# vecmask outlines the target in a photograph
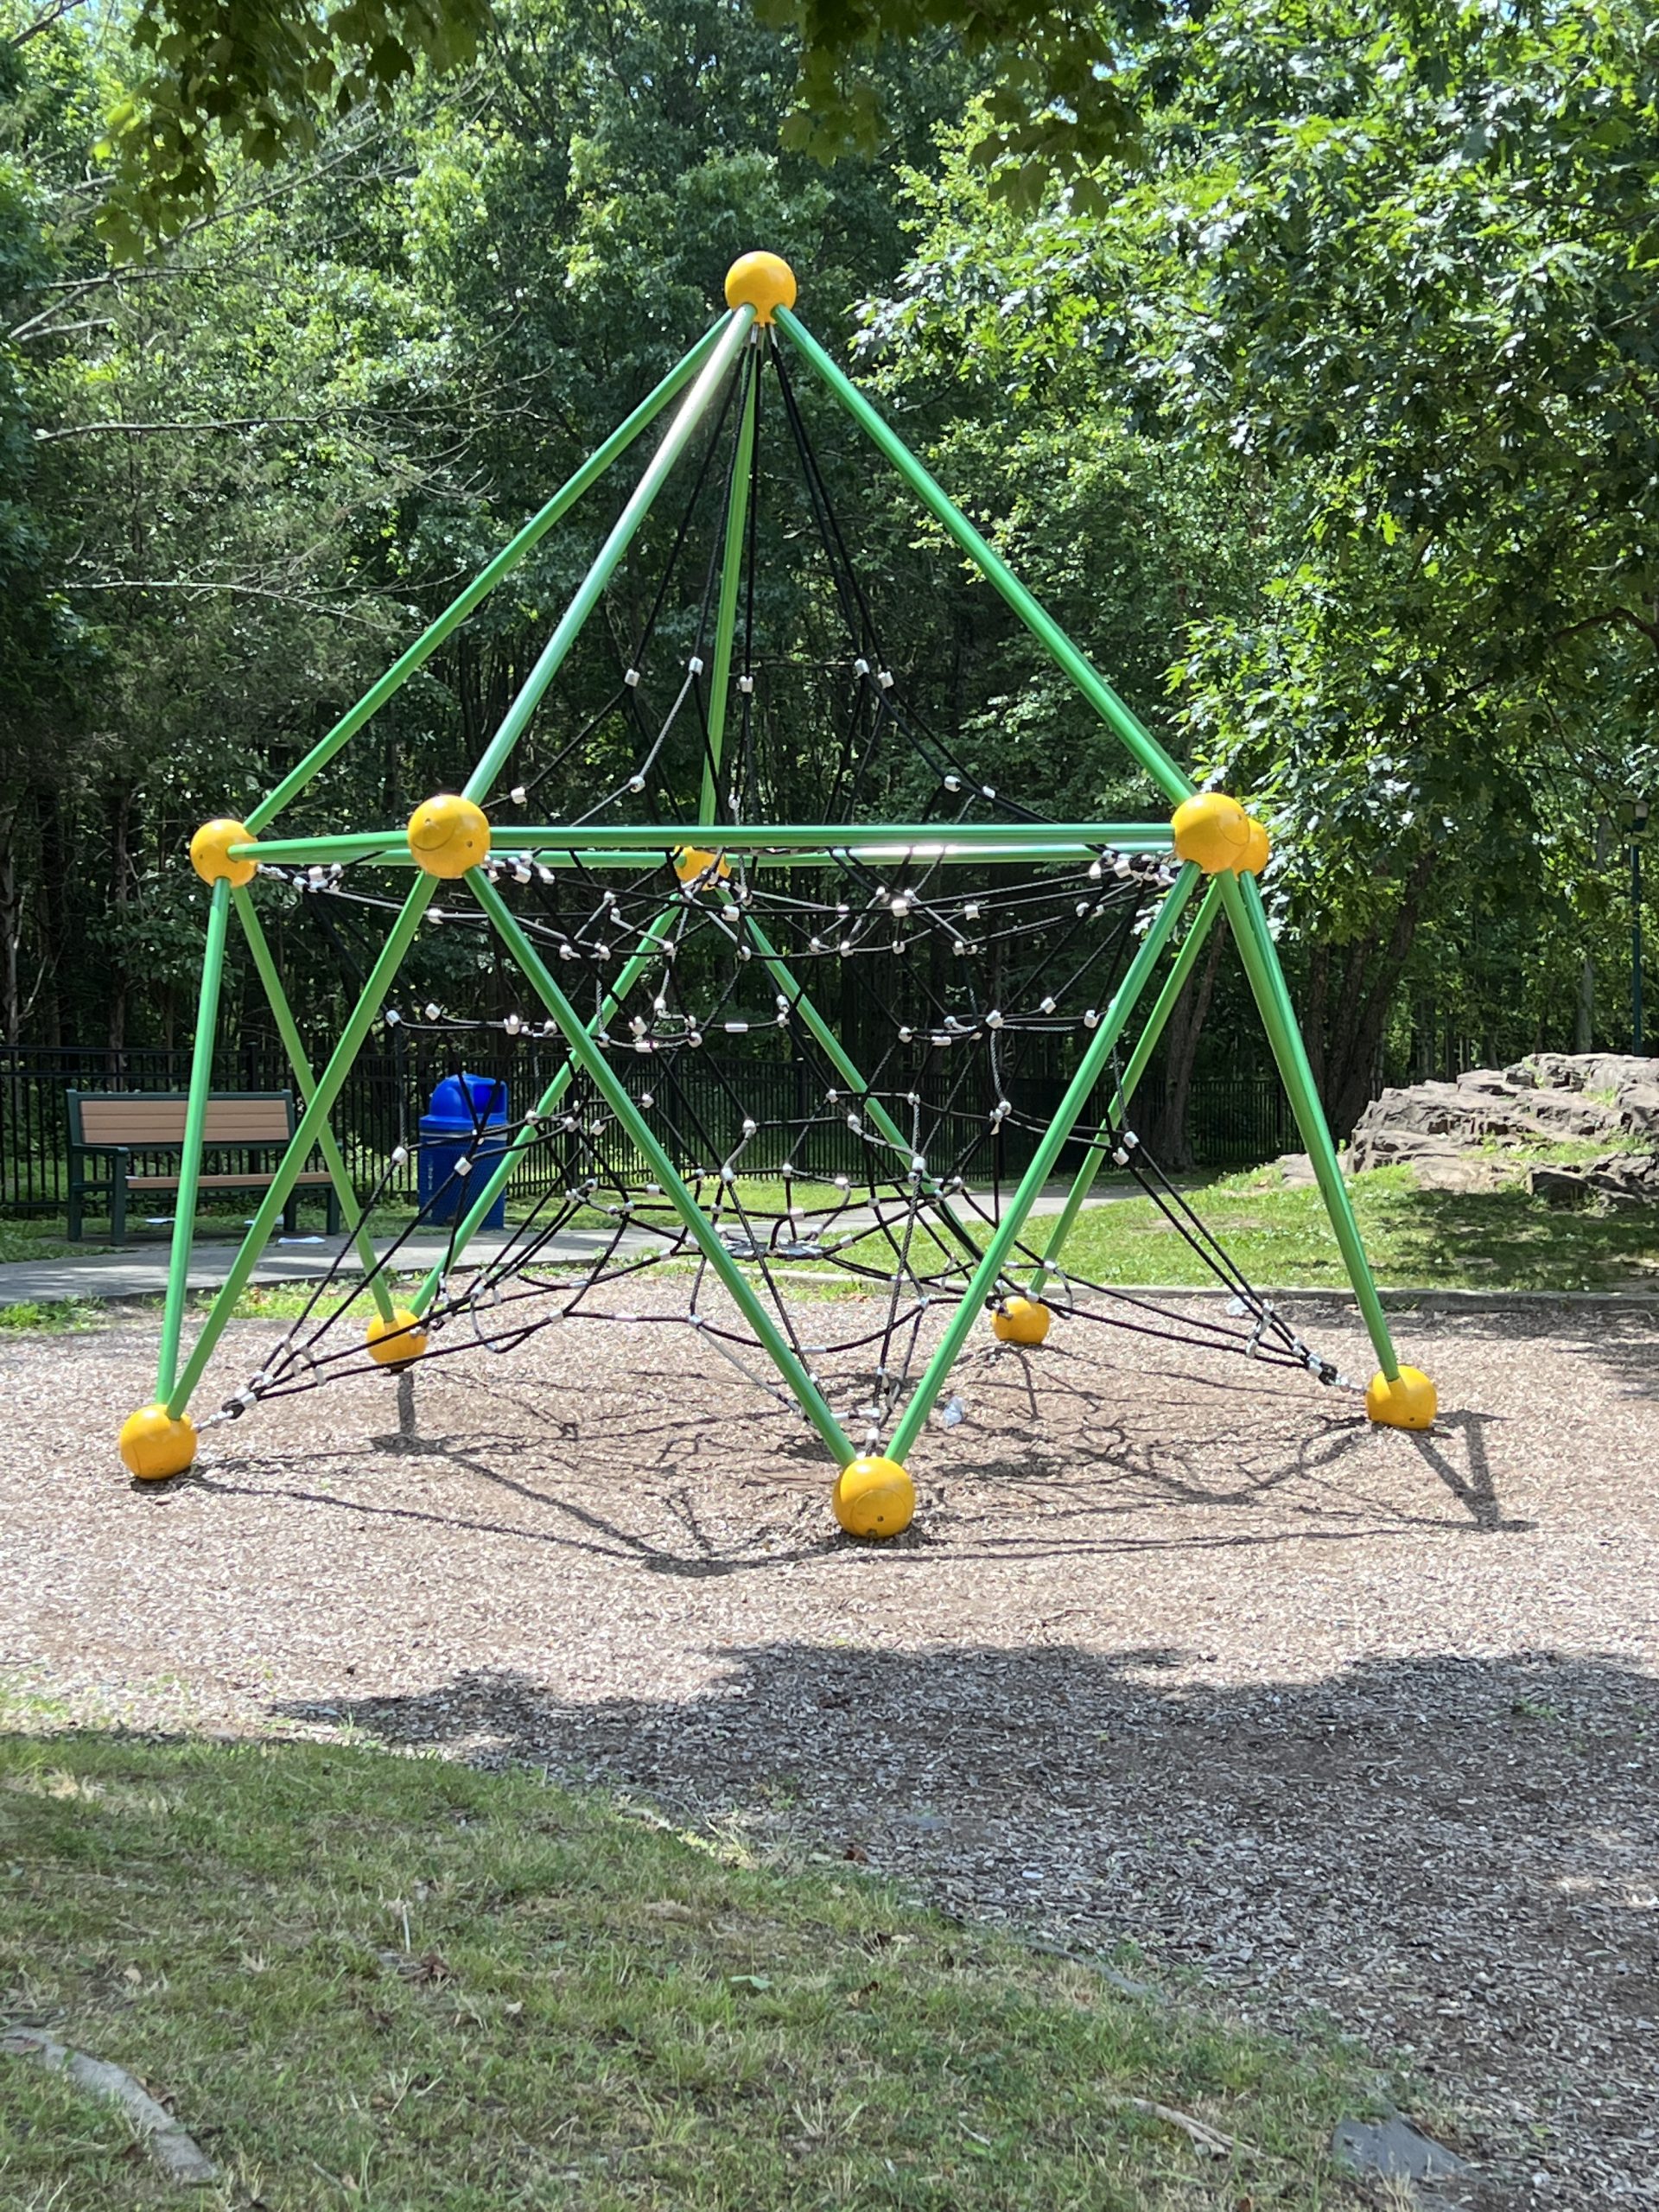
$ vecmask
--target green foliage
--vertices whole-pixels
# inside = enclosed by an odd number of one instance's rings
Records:
[[[407,89],[390,114],[357,112],[330,131],[316,162],[264,176],[250,171],[154,265],[102,267],[81,189],[108,81],[126,66],[69,22],[20,50],[22,77],[6,118],[33,183],[17,318],[37,317],[24,365],[35,434],[19,448],[32,482],[33,577],[97,661],[60,701],[23,805],[0,830],[16,874],[22,944],[40,960],[34,1002],[20,980],[6,1020],[42,1039],[181,1039],[199,963],[201,904],[181,848],[201,818],[251,806],[565,477],[709,322],[729,261],[763,238],[810,272],[814,321],[833,332],[872,273],[897,270],[902,241],[882,172],[854,162],[827,177],[810,157],[779,153],[775,130],[794,63],[783,41],[707,0],[613,10],[599,69],[588,11],[548,0],[503,10],[487,108]],[[333,770],[295,826],[396,819],[474,760],[584,568],[626,470],[556,534]],[[268,921],[307,1024],[325,1037],[352,982],[356,932],[330,944],[267,894]],[[578,715],[615,687],[619,641],[642,621],[673,515],[649,537],[563,696]],[[424,938],[413,985],[480,1004],[507,986],[469,943]],[[915,154],[957,79],[950,68],[888,87]],[[263,1027],[241,970],[231,976],[228,1027]],[[618,733],[594,736],[595,780]]]
[[[128,257],[174,236],[216,205],[227,159],[237,157],[266,169],[315,147],[327,118],[344,118],[365,101],[387,108],[396,91],[424,63],[442,73],[471,60],[492,16],[488,0],[143,0],[130,31],[137,79],[111,107],[99,153],[112,162],[111,184],[99,227],[113,253]]]
[[[1053,181],[1065,182],[1077,207],[1096,209],[1105,203],[1096,172],[1103,161],[1132,154],[1139,141],[1139,116],[1123,80],[1124,54],[1149,34],[1161,16],[1154,0],[1111,0],[1108,6],[1047,0],[756,0],[760,20],[794,30],[800,41],[801,60],[793,108],[785,121],[784,143],[829,158],[851,149],[875,152],[892,118],[869,67],[869,56],[882,47],[956,45],[975,64],[989,89],[972,150],[974,159],[994,166],[994,195],[1022,212],[1033,211]]]
[[[1281,833],[1270,889],[1280,921],[1306,942],[1313,1039],[1339,1122],[1363,1103],[1420,930],[1442,956],[1477,935],[1564,946],[1539,985],[1566,1001],[1580,943],[1608,910],[1595,820],[1656,774],[1659,440],[1651,394],[1659,276],[1651,224],[1659,54],[1649,12],[1613,3],[1561,13],[1224,3],[1146,42],[1135,79],[1147,115],[1144,162],[1102,172],[1103,202],[1054,190],[1034,218],[1012,219],[975,161],[975,124],[947,139],[943,173],[910,177],[923,239],[904,286],[872,308],[866,336],[895,391],[955,389],[1004,458],[990,496],[1033,538],[1070,505],[1069,453],[1088,441],[1133,474],[1179,483],[1189,569],[1202,580],[1159,637],[1170,644],[1170,719],[1200,773],[1258,795]]]
[[[219,17],[190,5],[70,16],[0,52],[0,1014],[8,1034],[42,1041],[183,1041],[202,912],[179,853],[194,824],[270,786],[705,327],[729,260],[760,243],[795,261],[810,325],[885,383],[905,432],[1167,744],[1273,814],[1271,899],[1330,1104],[1345,1122],[1388,1065],[1468,1037],[1497,1055],[1570,1042],[1589,956],[1595,1042],[1624,1043],[1610,988],[1630,923],[1617,803],[1659,778],[1656,728],[1655,31],[1642,10],[1609,0],[1571,11],[1230,0],[1184,17],[922,0],[800,8],[779,31],[714,0],[505,0],[475,79],[452,69],[484,20],[462,10],[237,9],[229,44],[201,43]],[[985,780],[1070,813],[1135,813],[1152,795],[998,602],[807,392],[802,397],[893,659],[921,711]],[[296,830],[390,821],[477,760],[639,466],[636,454],[381,715],[291,818]],[[801,501],[784,494],[756,617],[798,677],[765,711],[765,793],[781,813],[813,806],[842,633]],[[526,748],[532,769],[584,728],[570,785],[603,789],[632,740],[607,705],[683,511],[664,502]],[[336,1027],[359,935],[324,943],[269,887],[259,893],[308,1025]],[[413,988],[477,1012],[505,1011],[510,982],[454,931],[422,938]],[[99,224],[101,117],[130,100],[116,156],[136,239],[175,226],[154,259],[110,264]],[[682,803],[700,763],[677,740],[663,753],[658,804]],[[1236,975],[1223,967],[1212,1018],[1217,1052],[1245,1029]],[[245,974],[232,972],[226,1026],[251,1034],[262,1021]],[[850,128],[868,151],[824,168],[814,156]],[[781,149],[776,130],[804,67],[809,94]],[[671,658],[690,634],[674,604],[659,643]],[[878,796],[897,810],[912,797],[899,765]]]

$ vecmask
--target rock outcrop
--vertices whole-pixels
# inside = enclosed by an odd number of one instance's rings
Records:
[[[1421,1188],[1464,1190],[1496,1187],[1512,1179],[1520,1162],[1503,1155],[1567,1140],[1608,1142],[1621,1148],[1570,1166],[1535,1164],[1529,1171],[1529,1187],[1554,1204],[1659,1204],[1659,1058],[1626,1055],[1537,1053],[1507,1068],[1469,1071],[1452,1082],[1431,1082],[1382,1092],[1357,1125],[1346,1165],[1351,1173],[1389,1164],[1409,1164]]]

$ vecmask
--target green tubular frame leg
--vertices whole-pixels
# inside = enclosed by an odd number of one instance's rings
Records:
[[[1128,1105],[1220,909],[1220,893],[1212,879],[1146,1023],[1060,1212],[1049,1231],[1039,1264],[1033,1273],[1028,1287],[1030,1297],[1039,1299],[1049,1277],[1060,1270],[1061,1255],[1101,1166],[1109,1137]]]
[[[182,1414],[257,1262],[304,1162],[328,1124],[328,1116],[437,887],[436,879],[423,874],[409,893],[335,1048],[298,1123],[295,1135],[246,1234],[183,1370],[167,1400],[167,1413],[175,1420]]]
[[[475,868],[466,880],[563,1033],[573,1054],[645,1160],[699,1249],[819,1434],[842,1467],[857,1454],[823,1395],[765,1307],[677,1171],[670,1157],[493,886]]]
[[[507,1184],[522,1154],[537,1140],[537,1131],[531,1124],[521,1128],[473,1202],[455,1233],[446,1265],[453,1268]],[[651,924],[639,949],[628,958],[602,1003],[598,1026],[607,1028],[654,957],[675,918],[673,909],[667,909]],[[538,1117],[556,1108],[575,1074],[577,1061],[569,1054],[543,1090],[534,1110]],[[427,1313],[442,1279],[446,1267],[433,1266],[409,1303],[416,1316]]]
[[[1071,640],[1061,627],[1018,579],[853,383],[787,308],[779,308],[774,319],[821,380],[1047,652],[1165,796],[1177,804],[1195,791],[1191,779]]]
[[[636,487],[466,785],[464,796],[481,804],[486,799],[528,726],[537,703],[568,654],[747,340],[754,310],[744,307],[731,314]]]
[[[247,817],[247,826],[256,834],[301,793],[348,741],[397,692],[464,620],[518,566],[541,539],[621,455],[703,363],[728,321],[723,316],[499,553]]]
[[[754,448],[759,385],[758,361],[752,353],[742,403],[727,516],[707,711],[707,754],[704,764],[699,809],[700,824],[715,821],[727,714],[737,601],[742,571]]]
[[[887,1451],[900,1464],[922,1430],[941,1389],[1002,1272],[1032,1207],[1080,1114],[1084,1113],[1098,1077],[1150,979],[1194,887],[1198,872],[1190,865],[1183,868],[1122,979],[1032,1161],[991,1236],[983,1256],[948,1325],[944,1335],[907,1403]]]
[[[1315,1173],[1352,1288],[1383,1376],[1391,1382],[1400,1375],[1399,1363],[1306,1055],[1306,1049],[1255,880],[1224,874],[1217,878],[1227,913],[1293,1111]]]
[[[167,1403],[175,1389],[199,1192],[207,1108],[211,1092],[218,1009],[226,954],[232,889],[227,879],[214,883],[210,899],[174,1228],[158,1359],[157,1402]]]
[[[315,1077],[283,991],[277,969],[250,893],[245,887],[234,887],[232,894],[233,905],[265,991],[270,1007],[303,1101],[308,1104],[315,1094]],[[377,1263],[372,1239],[361,1217],[350,1173],[330,1126],[325,1122],[318,1143],[380,1317],[389,1322],[393,1317],[393,1302]]]

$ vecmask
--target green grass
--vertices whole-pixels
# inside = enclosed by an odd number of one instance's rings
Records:
[[[81,1244],[70,1243],[61,1230],[45,1226],[35,1219],[0,1217],[0,1263],[13,1263],[54,1258],[82,1251],[98,1252],[107,1249],[107,1236],[94,1230]]]
[[[1379,1169],[1352,1179],[1349,1188],[1376,1275],[1384,1287],[1510,1290],[1659,1290],[1659,1217],[1651,1209],[1609,1211],[1553,1208],[1529,1195],[1517,1181],[1500,1190],[1468,1193],[1420,1192],[1405,1167]],[[1267,1287],[1339,1287],[1346,1278],[1316,1189],[1285,1190],[1271,1168],[1220,1179],[1191,1193],[1192,1204],[1251,1281]],[[1136,1198],[1090,1206],[1079,1219],[1067,1257],[1077,1274],[1108,1283],[1209,1286],[1215,1280],[1150,1201]],[[31,1302],[0,1308],[0,1329],[83,1329],[95,1325],[102,1308],[85,1299],[68,1307]],[[307,1307],[310,1288],[298,1284],[251,1288],[236,1308],[241,1318],[291,1319]],[[861,1294],[864,1285],[813,1282],[810,1262],[791,1279],[801,1298]],[[740,1186],[745,1205],[773,1209],[783,1202],[781,1184],[747,1178]],[[1574,1162],[1587,1154],[1583,1143],[1566,1141],[1530,1149],[1526,1159]],[[886,1239],[872,1236],[844,1248],[845,1256],[884,1265],[892,1255]],[[371,1224],[378,1236],[407,1226],[410,1215],[387,1208]],[[830,1185],[796,1185],[798,1204],[833,1203]],[[1046,1230],[1039,1217],[1027,1232],[1027,1243],[1039,1246]],[[575,1226],[609,1226],[602,1216],[582,1214]],[[330,1292],[320,1311],[333,1311],[347,1294]],[[212,1300],[193,1299],[193,1311],[204,1313]],[[413,1272],[395,1280],[405,1287],[421,1279]],[[725,1225],[740,1225],[730,1210]]]
[[[1465,1194],[1418,1191],[1407,1167],[1377,1169],[1351,1179],[1351,1198],[1374,1270],[1384,1286],[1529,1290],[1659,1288],[1659,1216],[1651,1210],[1600,1213],[1553,1209],[1518,1187]],[[1252,1281],[1264,1287],[1340,1285],[1346,1280],[1318,1190],[1271,1187],[1258,1174],[1224,1179],[1192,1195],[1193,1208]],[[1137,1199],[1092,1209],[1080,1217],[1066,1256],[1078,1273],[1110,1283],[1204,1284],[1214,1279],[1148,1200]]]
[[[107,1318],[107,1306],[101,1300],[72,1299],[60,1301],[26,1300],[0,1306],[0,1331],[79,1332],[99,1327]]]
[[[1355,2203],[1323,2151],[1334,2120],[1364,2097],[1357,2063],[1330,2050],[1298,2053],[1204,2014],[1119,1995],[1091,1969],[932,1917],[848,1870],[767,1871],[515,1773],[490,1776],[440,1760],[305,1743],[159,1742],[51,1730],[38,1695],[11,1715],[37,1732],[0,1737],[0,2017],[32,2023],[140,2076],[221,2165],[225,2186],[197,2202],[292,2212],[505,2212],[514,2207],[728,2212],[884,2206],[927,2212]],[[22,2212],[123,2212],[161,2199],[123,2120],[24,2060],[0,2058],[0,2202]],[[1192,2113],[1249,2147],[1209,2159],[1135,2097]]]

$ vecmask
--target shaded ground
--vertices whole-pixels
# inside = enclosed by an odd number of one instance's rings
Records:
[[[146,1392],[149,1328],[74,1339],[18,1338],[0,1350],[16,1446],[1,1481],[6,1657],[99,1719],[363,1730],[389,1741],[543,1763],[748,1837],[760,1852],[868,1859],[956,1908],[1113,1951],[1128,1972],[1202,1974],[1254,2019],[1296,2031],[1319,2014],[1416,2069],[1424,2113],[1517,2204],[1659,2203],[1652,2054],[1659,2013],[1659,1682],[1656,1679],[1659,1334],[1650,1321],[1483,1317],[1410,1324],[1406,1353],[1437,1374],[1448,1414],[1432,1439],[1371,1431],[1352,1397],[1217,1357],[1075,1325],[1035,1360],[981,1357],[962,1381],[968,1417],[913,1455],[924,1502],[914,1535],[883,1550],[849,1548],[829,1528],[821,1456],[797,1421],[675,1330],[639,1322],[547,1331],[517,1356],[436,1362],[417,1383],[421,1451],[390,1452],[396,1386],[381,1376],[280,1402],[210,1434],[200,1477],[156,1494],[130,1491],[111,1465],[114,1421]],[[1350,1323],[1307,1328],[1351,1370],[1366,1365]],[[271,1331],[236,1330],[226,1376],[251,1369]]]

